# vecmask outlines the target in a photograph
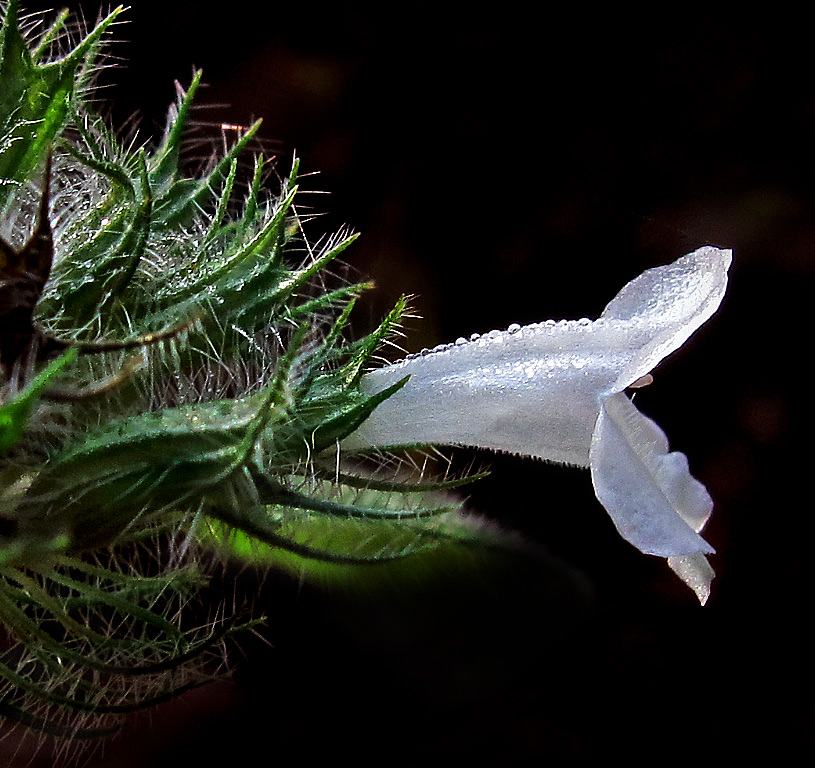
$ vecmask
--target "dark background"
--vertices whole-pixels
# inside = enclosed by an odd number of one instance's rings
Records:
[[[811,755],[813,727],[810,609],[813,536],[811,481],[810,307],[815,269],[815,98],[811,29],[794,16],[637,15],[575,6],[574,13],[507,1],[487,11],[445,2],[343,7],[339,4],[239,2],[202,12],[200,2],[137,2],[117,31],[124,68],[104,75],[117,124],[139,110],[145,135],[155,132],[174,93],[173,80],[189,83],[193,65],[203,68],[208,87],[198,101],[231,106],[199,113],[202,120],[243,124],[263,116],[262,140],[284,174],[295,150],[302,160],[305,187],[331,194],[307,198],[324,215],[315,234],[347,224],[364,235],[346,255],[351,269],[379,286],[355,316],[359,332],[369,330],[403,292],[416,295],[406,346],[411,351],[472,333],[550,318],[594,316],[628,279],[708,243],[735,250],[730,287],[719,313],[656,373],[656,382],[638,395],[638,407],[659,423],[717,502],[706,536],[716,549],[713,595],[704,609],[661,561],[642,555],[620,539],[592,492],[589,473],[512,457],[455,452],[456,465],[488,460],[493,474],[470,489],[469,505],[546,550],[491,572],[438,574],[419,587],[329,595],[273,574],[259,592],[258,605],[269,617],[264,639],[246,638],[233,684],[215,685],[136,722],[97,762],[107,766],[155,766],[249,760],[357,759],[396,762],[436,755],[509,763],[540,759],[559,764],[582,760],[769,757],[780,760]],[[242,573],[238,589],[254,590],[252,574]],[[84,2],[88,19],[96,18],[97,4]]]

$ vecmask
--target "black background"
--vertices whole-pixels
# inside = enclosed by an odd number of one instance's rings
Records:
[[[405,346],[411,351],[472,333],[550,318],[594,316],[629,278],[708,243],[735,250],[730,287],[719,313],[657,371],[655,384],[638,394],[638,406],[661,425],[717,502],[706,536],[716,549],[713,595],[704,609],[661,561],[640,554],[620,539],[592,492],[589,473],[512,457],[455,452],[456,465],[488,460],[493,474],[470,489],[469,506],[547,549],[544,561],[519,561],[494,573],[436,575],[419,588],[334,595],[272,575],[259,592],[258,605],[269,617],[264,639],[246,638],[235,677],[136,720],[92,765],[146,766],[253,761],[342,758],[396,762],[435,755],[496,761],[703,758],[709,761],[766,755],[780,761],[810,754],[813,746],[810,608],[812,560],[810,337],[815,244],[815,95],[811,30],[795,15],[649,14],[505,2],[488,11],[444,2],[362,6],[252,2],[200,6],[200,2],[136,2],[116,31],[124,68],[103,74],[119,125],[138,109],[145,135],[155,132],[174,93],[173,80],[189,83],[193,65],[205,69],[201,103],[230,105],[200,113],[201,119],[242,124],[263,116],[262,140],[284,174],[295,150],[309,176],[303,186],[331,194],[307,198],[324,215],[315,234],[347,224],[364,235],[346,254],[351,270],[378,283],[355,316],[359,332],[369,330],[403,292],[415,295]],[[254,590],[251,573],[238,575],[239,590]],[[99,9],[83,3],[91,21]]]

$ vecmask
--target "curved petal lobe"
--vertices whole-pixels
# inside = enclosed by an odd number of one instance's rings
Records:
[[[605,507],[622,536],[644,553],[665,557],[681,557],[714,552],[713,548],[698,534],[711,512],[713,504],[704,486],[690,475],[684,454],[668,451],[668,443],[662,430],[652,421],[639,412],[624,394],[618,393],[602,399],[600,412],[593,436],[590,452],[590,468],[597,497]]]

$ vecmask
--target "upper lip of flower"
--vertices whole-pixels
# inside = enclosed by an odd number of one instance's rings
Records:
[[[655,368],[659,362],[682,345],[718,308],[726,291],[729,267],[732,261],[732,251],[705,246],[667,265],[647,270],[626,285],[605,308],[599,319],[624,321],[642,340],[637,353],[620,373],[613,389],[621,391]]]
[[[731,251],[706,246],[665,266],[649,269],[627,284],[607,306],[598,320],[547,322],[478,337],[470,341],[445,346],[369,373],[362,381],[362,389],[374,393],[409,375],[408,383],[379,406],[365,423],[342,443],[347,450],[415,444],[466,444],[590,467],[595,490],[622,536],[644,552],[664,557],[705,602],[712,573],[703,555],[714,550],[698,535],[713,507],[704,486],[690,475],[685,455],[670,452],[662,429],[636,409],[623,391],[653,370],[662,359],[680,347],[718,308],[726,290]]]

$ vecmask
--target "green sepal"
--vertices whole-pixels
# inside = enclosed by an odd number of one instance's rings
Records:
[[[74,361],[79,353],[74,349],[69,349],[64,354],[54,361],[42,371],[26,386],[24,390],[0,406],[0,451],[6,451],[15,446],[22,436],[29,421],[34,407],[51,381],[55,377]]]
[[[357,392],[345,390],[341,393],[335,392],[319,397],[311,397],[303,402],[297,415],[300,423],[294,429],[310,436],[310,445],[317,452],[333,446],[354,431],[373,411],[377,406],[405,385],[410,377],[406,376],[383,390],[370,396],[364,396]],[[293,447],[293,436],[289,436],[288,441],[281,439],[278,444],[282,455],[286,455]]]
[[[165,192],[176,180],[179,173],[179,164],[182,139],[194,98],[202,79],[203,70],[195,70],[192,80],[186,92],[181,91],[178,103],[172,106],[169,111],[162,141],[153,153],[150,172],[150,181],[153,187],[161,193]]]
[[[101,38],[125,8],[118,6],[66,55],[55,61],[39,64],[37,60],[43,51],[38,49],[36,58],[31,53],[20,29],[18,0],[8,0],[6,7],[0,38],[0,134],[2,141],[0,156],[0,178],[19,184],[25,182],[36,168],[41,166],[56,138],[73,112],[75,89],[82,79],[80,70],[91,65]],[[0,186],[0,211],[4,210],[14,185],[6,183]]]
[[[357,385],[365,371],[365,367],[374,353],[379,349],[398,325],[405,310],[407,302],[407,296],[401,296],[391,311],[374,331],[354,344],[351,348],[352,354],[348,363],[343,367],[342,374],[349,385]]]
[[[137,156],[138,177],[136,183],[123,188],[135,197],[131,204],[119,206],[114,217],[107,216],[100,220],[100,229],[93,239],[79,245],[57,265],[54,271],[54,293],[40,303],[39,314],[58,313],[56,328],[73,328],[92,327],[92,320],[101,316],[110,316],[114,302],[135,311],[138,302],[128,302],[125,293],[140,264],[150,235],[153,200],[147,169],[145,152],[141,151]],[[111,197],[123,197],[112,190]],[[95,213],[94,218],[98,217],[101,210]]]
[[[168,181],[166,175],[168,168],[167,164],[160,166],[158,178],[163,182],[165,190],[157,192],[155,203],[154,228],[158,232],[168,229],[189,226],[198,218],[199,212],[209,204],[214,196],[214,190],[222,179],[226,178],[233,162],[249,144],[261,126],[263,121],[259,120],[252,124],[224,155],[218,160],[203,178],[174,178]],[[168,157],[174,153],[168,148]]]

